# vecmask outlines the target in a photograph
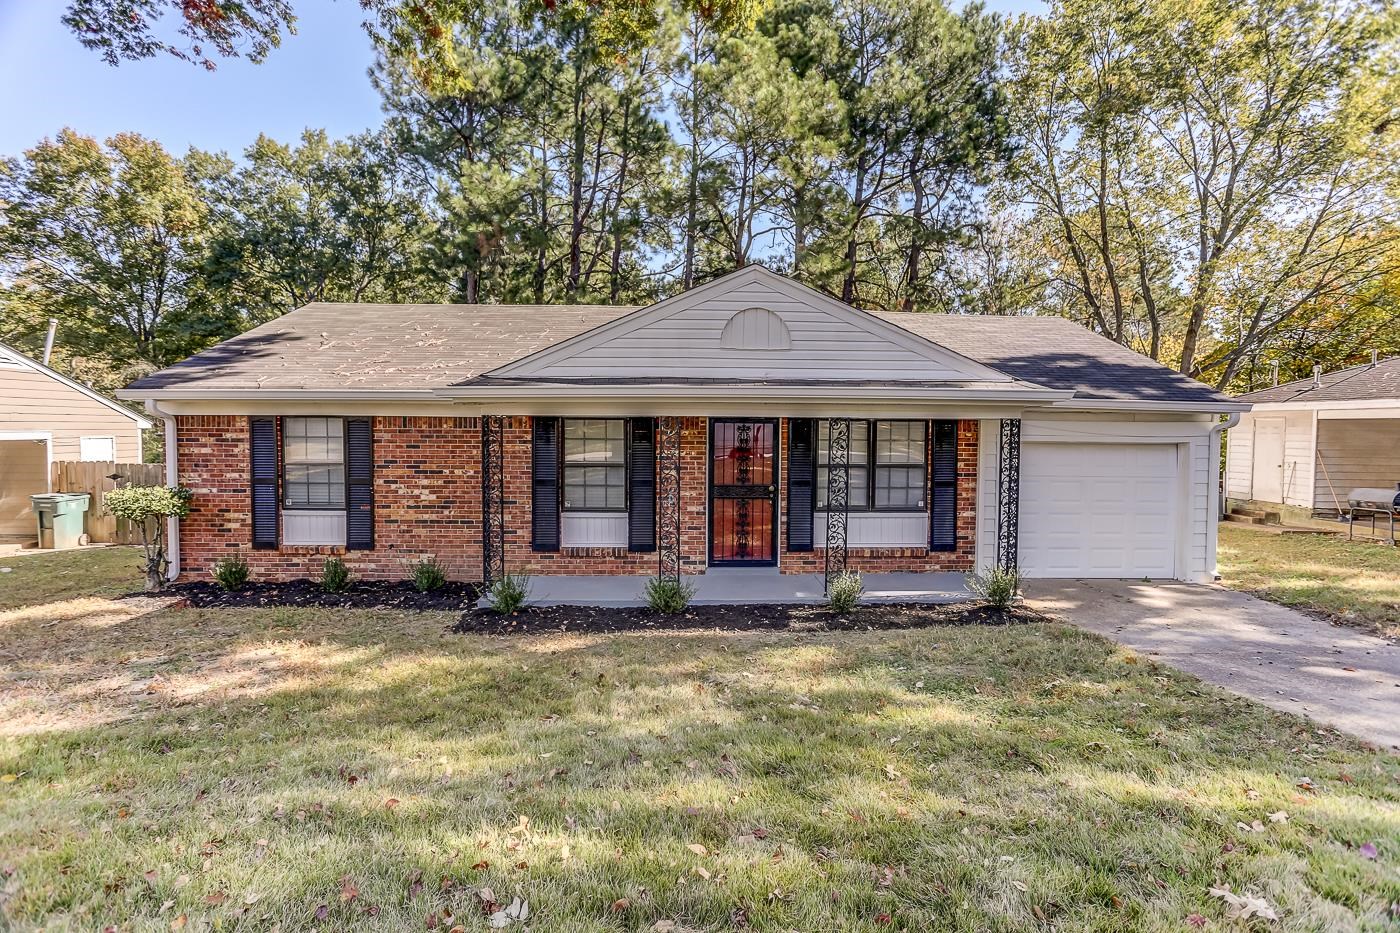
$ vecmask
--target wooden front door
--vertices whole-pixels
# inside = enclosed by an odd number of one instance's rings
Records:
[[[710,444],[710,564],[717,566],[775,566],[777,557],[778,422],[770,420],[712,420]]]

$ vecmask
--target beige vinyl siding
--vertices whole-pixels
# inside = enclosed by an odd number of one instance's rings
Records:
[[[1349,490],[1359,487],[1378,487],[1394,489],[1400,478],[1400,418],[1392,419],[1324,419],[1319,421],[1317,443],[1319,452],[1326,465],[1325,473],[1320,467],[1316,472],[1316,509],[1337,510],[1333,496],[1333,488],[1344,509]]]
[[[47,491],[48,481],[47,473],[48,467],[46,443],[41,440],[0,440],[0,536],[34,535],[37,523],[31,511],[30,495]]]
[[[52,457],[54,461],[80,459],[80,438],[85,435],[114,437],[117,462],[142,462],[138,423],[64,383],[39,372],[25,368],[0,366],[0,399],[4,400],[0,413],[0,432],[50,432],[52,436]]]

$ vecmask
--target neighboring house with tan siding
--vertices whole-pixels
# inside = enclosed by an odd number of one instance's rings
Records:
[[[142,430],[152,427],[152,421],[7,346],[0,344],[0,537],[33,537],[35,526],[29,496],[49,491],[52,462],[75,460],[140,462],[142,458]]]
[[[1291,506],[1323,514],[1345,513],[1349,491],[1359,488],[1382,488],[1396,491],[1400,480],[1400,356],[1344,369],[1242,395],[1239,399],[1254,406],[1228,434],[1226,497],[1232,501]]]

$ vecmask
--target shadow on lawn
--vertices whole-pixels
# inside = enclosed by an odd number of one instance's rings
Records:
[[[139,659],[171,684],[215,683],[205,691],[120,695],[130,710],[120,727],[55,729],[3,745],[0,771],[21,775],[0,810],[14,870],[3,915],[20,925],[58,916],[80,924],[167,921],[180,913],[253,927],[311,925],[324,904],[326,926],[422,927],[431,914],[482,927],[480,887],[531,900],[537,929],[648,929],[660,918],[698,929],[1037,928],[1047,920],[1105,929],[1217,910],[1204,893],[1209,884],[1251,885],[1324,927],[1345,907],[1377,912],[1400,892],[1396,879],[1344,850],[1345,841],[1397,835],[1394,763],[1148,663],[1129,663],[1106,642],[1060,626],[840,634],[692,634],[474,639],[441,634],[446,618],[380,613],[164,612],[107,626],[97,642],[66,626],[7,629],[5,646],[48,639],[35,665],[10,665],[21,677],[51,659],[55,684],[69,687]],[[1267,837],[1236,829],[1274,809],[1309,810]],[[1328,796],[1295,802],[1303,770]],[[247,674],[237,686],[217,685],[222,670]]]

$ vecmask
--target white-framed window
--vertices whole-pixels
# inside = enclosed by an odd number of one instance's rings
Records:
[[[563,423],[563,510],[568,511],[625,511],[627,507],[626,421],[622,419],[566,419]]]
[[[927,462],[928,424],[922,421],[852,421],[848,458],[849,479],[848,511],[920,511],[927,507]],[[818,431],[817,510],[827,508],[830,453],[829,422],[820,420]]]
[[[115,461],[116,457],[115,449],[116,441],[115,436],[80,436],[79,441],[79,459],[83,461]]]
[[[283,417],[282,423],[283,482],[282,487],[284,509],[345,509],[344,422],[340,417]]]

